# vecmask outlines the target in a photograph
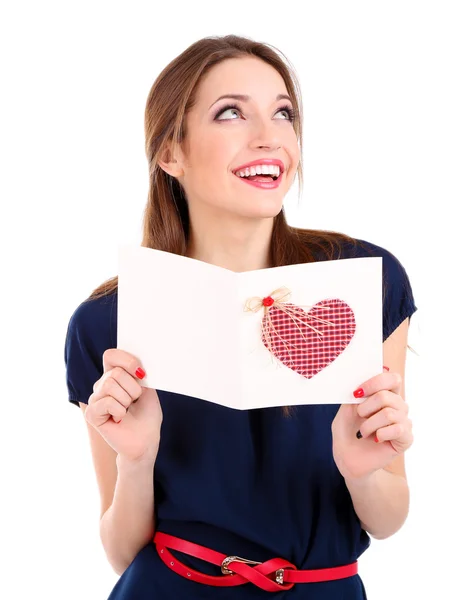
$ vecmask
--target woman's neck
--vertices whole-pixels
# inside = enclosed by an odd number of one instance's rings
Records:
[[[267,268],[270,266],[269,253],[273,221],[273,217],[238,223],[226,223],[224,218],[215,224],[202,222],[195,220],[190,227],[190,235],[187,256],[211,264],[236,272],[242,272]]]

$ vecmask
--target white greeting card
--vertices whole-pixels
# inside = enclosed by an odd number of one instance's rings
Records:
[[[366,380],[382,371],[382,259],[378,257],[352,258],[293,265],[238,273],[197,260],[140,246],[121,245],[119,249],[119,269],[117,347],[138,357],[147,375],[140,383],[144,386],[187,395],[235,409],[245,409],[304,404],[358,403],[351,392]]]

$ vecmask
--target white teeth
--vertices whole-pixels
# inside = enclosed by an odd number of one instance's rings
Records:
[[[255,165],[255,166],[243,169],[235,172],[237,176],[246,177],[265,174],[274,176],[279,178],[280,172],[280,167],[277,165]]]

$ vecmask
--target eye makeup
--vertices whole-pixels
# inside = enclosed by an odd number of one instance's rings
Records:
[[[241,112],[240,107],[234,103],[230,103],[221,108],[216,112],[214,116],[214,120],[218,120],[217,117],[227,110],[231,109],[235,109]],[[290,123],[294,122],[296,116],[293,108],[287,105],[284,105],[278,108],[276,112],[285,111],[288,113]],[[226,120],[228,119],[223,119]]]

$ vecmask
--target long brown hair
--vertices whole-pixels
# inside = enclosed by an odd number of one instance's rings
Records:
[[[273,46],[235,35],[207,37],[194,43],[167,65],[154,82],[147,98],[145,110],[145,149],[149,167],[149,191],[143,219],[142,246],[186,256],[189,234],[189,215],[185,193],[179,181],[159,167],[158,161],[169,148],[179,145],[187,139],[185,116],[195,103],[198,85],[203,77],[216,65],[227,59],[250,57],[257,57],[275,68],[283,78],[295,110],[294,127],[301,153],[301,160],[298,166],[299,192],[301,197],[303,183],[302,154],[302,101],[298,80],[288,60]],[[343,243],[357,244],[357,240],[339,232],[307,229],[288,226],[283,209],[275,218],[270,242],[269,263],[271,267],[312,262],[316,262],[316,252],[325,260],[339,258]],[[116,292],[118,287],[118,275],[99,285],[89,296],[90,300]],[[290,414],[289,407],[283,407],[285,416]]]

